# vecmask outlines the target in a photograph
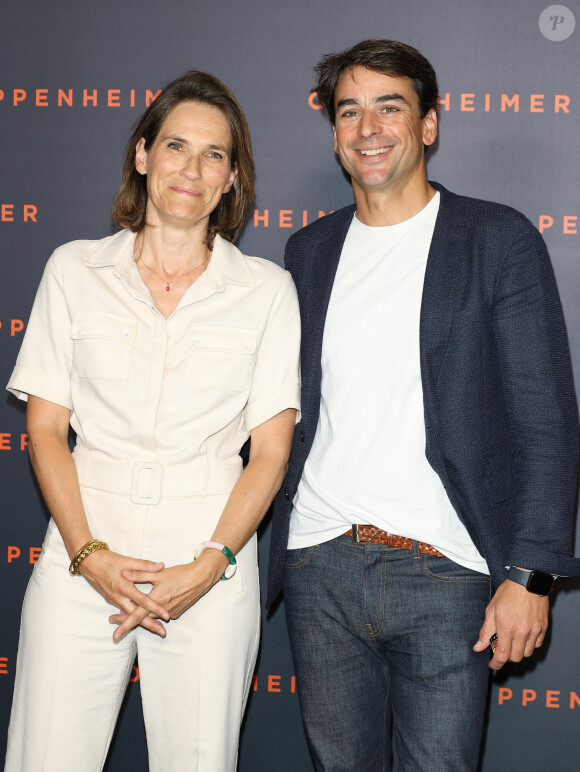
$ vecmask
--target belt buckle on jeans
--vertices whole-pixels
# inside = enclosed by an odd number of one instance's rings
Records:
[[[358,524],[352,524],[352,538],[353,542],[358,543],[360,542],[358,530]]]

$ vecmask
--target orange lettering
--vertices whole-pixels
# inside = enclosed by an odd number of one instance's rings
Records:
[[[281,692],[280,686],[281,676],[277,675],[268,675],[268,686],[267,688],[268,692]]]
[[[11,450],[11,443],[10,445],[11,437],[11,433],[0,433],[0,450]]]
[[[490,111],[490,95],[491,94],[487,93],[485,95],[485,111],[488,112]]]
[[[558,708],[560,707],[559,703],[559,699],[560,691],[546,691],[546,708]]]
[[[564,216],[563,221],[564,225],[563,226],[563,234],[578,234],[577,226],[577,222],[578,216]]]
[[[41,552],[41,548],[35,547],[30,547],[29,550],[29,563],[34,565],[37,561],[39,557]]]
[[[254,692],[257,691],[258,687],[258,677],[256,673],[254,673],[252,680],[252,688]]]
[[[132,674],[129,680],[130,680],[131,683],[137,682],[139,679],[139,667],[134,665],[132,668]]]
[[[26,205],[25,203],[23,211],[23,221],[25,222],[29,221],[37,222],[37,217],[36,219],[37,211],[37,207],[34,205]]]
[[[68,90],[68,93],[61,89],[58,89],[57,98],[57,104],[60,108],[65,102],[68,106],[73,106],[73,90],[71,89]]]
[[[526,706],[527,704],[536,700],[537,694],[535,690],[531,689],[522,689],[522,706]]]
[[[448,91],[443,98],[439,93],[438,99],[440,108],[444,107],[446,111],[449,111],[450,107],[450,94]]]
[[[97,105],[97,90],[93,88],[92,94],[89,94],[88,89],[83,89],[83,106],[86,107],[89,101],[93,103],[92,104],[95,108]]]
[[[539,220],[539,224],[538,228],[541,234],[545,230],[553,226],[553,218],[548,215],[540,215]]]
[[[511,99],[505,94],[501,94],[501,111],[505,112],[507,108],[512,107],[514,108],[514,112],[519,112],[519,94],[515,94]]]
[[[533,94],[530,97],[530,112],[544,112],[543,101],[545,95]]]
[[[130,106],[133,107],[135,106],[135,89],[131,89],[130,94]]]
[[[6,657],[0,657],[0,674],[8,674],[7,664],[8,662],[8,658]]]
[[[1,222],[13,222],[14,218],[13,214],[14,206],[13,204],[2,204],[1,209]]]
[[[505,702],[512,699],[513,695],[512,689],[505,687],[500,687],[498,695],[498,704],[501,705]]]
[[[269,210],[265,209],[263,215],[259,215],[259,211],[257,208],[254,212],[254,227],[257,227],[259,222],[262,221],[266,229],[268,226]]]
[[[48,89],[36,89],[36,100],[35,102],[36,106],[48,106]]]
[[[291,693],[295,693],[296,691],[296,678],[295,676],[291,676],[290,683],[290,691]]]
[[[14,89],[13,96],[13,106],[15,106],[20,102],[25,100],[27,96],[26,91],[22,89]]]
[[[120,90],[116,89],[108,89],[108,106],[111,107],[120,106]]]
[[[320,210],[318,212],[318,217],[319,219],[327,215],[326,214],[324,211]],[[331,210],[328,214],[332,214],[334,211],[335,210]]]
[[[2,90],[0,90],[0,100],[1,102],[4,98],[4,91]]]
[[[146,91],[145,105],[148,106],[153,102],[154,102],[157,97],[161,92],[161,89],[157,90],[154,95],[153,92],[148,89]]]
[[[24,328],[24,324],[22,320],[16,319],[11,319],[11,337],[14,337],[17,332],[21,332]]]
[[[557,114],[561,110],[568,113],[570,112],[569,107],[570,101],[570,97],[565,95],[555,95],[555,111]]]
[[[7,551],[7,562],[10,563],[14,560],[20,557],[21,552],[19,548],[15,546],[8,546]]]
[[[461,111],[474,111],[475,109],[473,105],[475,94],[463,93],[461,95],[461,105],[460,107]]]
[[[279,221],[279,227],[292,227],[292,223],[291,219],[292,215],[292,210],[280,210]]]
[[[574,709],[575,707],[580,705],[580,696],[576,693],[571,691],[570,696],[570,706],[569,704],[570,709]]]
[[[20,447],[21,451],[24,451],[28,446],[28,434],[24,433],[22,435],[21,433],[21,438]]]
[[[309,95],[308,101],[309,105],[312,109],[318,110],[323,109],[323,105],[318,101],[318,96],[316,92],[314,92]]]

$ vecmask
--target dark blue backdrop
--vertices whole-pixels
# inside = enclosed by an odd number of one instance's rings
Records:
[[[342,49],[366,37],[391,37],[417,46],[433,63],[439,75],[442,103],[439,140],[429,162],[429,175],[454,191],[510,203],[542,227],[553,259],[565,311],[575,367],[580,367],[580,307],[576,301],[580,284],[577,189],[580,167],[578,32],[572,29],[574,13],[580,19],[578,1],[551,7],[543,0],[486,0],[368,0],[357,3],[332,0],[282,2],[215,0],[212,4],[182,0],[83,3],[4,0],[0,30],[0,223],[1,243],[0,322],[0,381],[8,381],[43,265],[54,247],[75,238],[99,238],[111,232],[108,211],[119,181],[122,153],[131,125],[145,106],[146,95],[189,68],[205,69],[223,79],[237,95],[249,118],[256,158],[257,210],[241,237],[242,250],[281,262],[285,239],[303,224],[350,201],[353,194],[334,157],[328,121],[308,98],[313,79],[312,68],[322,54]],[[576,655],[580,602],[576,580],[567,580],[553,602],[551,643],[530,663],[501,672],[492,685],[483,770],[574,771],[580,767],[580,663]],[[0,585],[3,589],[3,622],[0,632],[0,758],[4,750],[13,682],[21,602],[47,519],[22,446],[24,408],[8,395],[0,401]],[[282,608],[264,622],[262,646],[242,739],[240,765],[242,772],[312,770],[302,731]],[[146,750],[136,682],[131,685],[107,769],[146,769]],[[262,572],[265,568],[269,536],[266,524],[260,542]]]

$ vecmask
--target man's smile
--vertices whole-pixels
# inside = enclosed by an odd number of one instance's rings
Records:
[[[357,154],[358,153],[364,156],[374,156],[384,154],[391,150],[392,146],[384,147],[370,149],[365,149],[367,150],[361,149],[357,150]]]

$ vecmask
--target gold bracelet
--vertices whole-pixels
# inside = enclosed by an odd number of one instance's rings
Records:
[[[81,564],[86,557],[95,552],[103,549],[108,550],[109,548],[105,542],[93,539],[86,543],[77,553],[71,562],[69,568],[69,572],[71,576],[80,575],[79,569]]]

